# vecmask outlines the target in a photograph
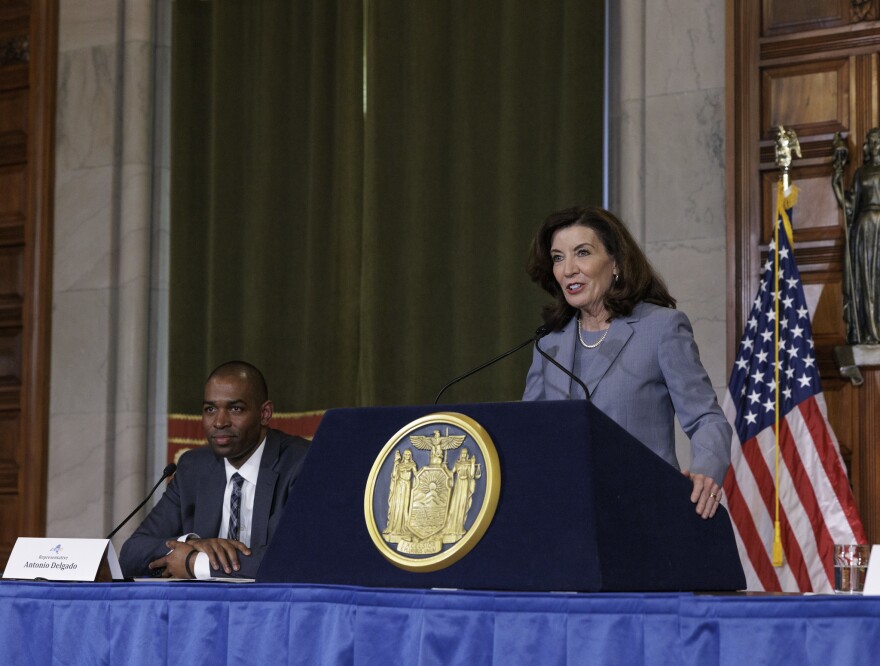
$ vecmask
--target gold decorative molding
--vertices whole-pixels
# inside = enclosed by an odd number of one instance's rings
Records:
[[[877,20],[877,14],[875,0],[851,0],[850,7],[850,19],[851,23],[855,23],[864,21]]]
[[[25,36],[20,36],[9,39],[0,40],[0,67],[22,64],[29,62],[29,39]]]
[[[27,37],[13,37],[9,39],[0,40],[0,67],[7,67],[11,65],[22,65],[30,60],[30,43]]]

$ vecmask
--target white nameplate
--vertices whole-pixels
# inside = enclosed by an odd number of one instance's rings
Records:
[[[20,537],[16,541],[7,563],[3,578],[20,579],[43,579],[55,581],[96,581],[102,560],[106,556],[112,578],[121,580],[123,578],[117,555],[111,542],[106,539],[62,538],[30,538]]]
[[[880,595],[880,545],[876,544],[872,546],[865,583],[863,591],[863,595]]]

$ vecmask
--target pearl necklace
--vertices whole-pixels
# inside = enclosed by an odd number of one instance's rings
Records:
[[[578,315],[577,320],[577,326],[578,340],[581,345],[587,349],[595,349],[603,342],[607,335],[610,328],[605,330],[603,334],[595,343],[589,344],[585,342],[582,336],[581,327],[581,322],[580,315]]]

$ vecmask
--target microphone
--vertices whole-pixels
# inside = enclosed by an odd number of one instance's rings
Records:
[[[544,335],[537,335],[535,339],[535,347],[540,354],[567,375],[583,389],[587,401],[591,401],[590,393],[584,382],[571,371],[564,367],[548,354],[540,348],[539,339]],[[537,330],[540,332],[541,328]],[[547,328],[545,325],[543,328]]]
[[[174,473],[177,467],[175,463],[171,463],[164,468],[164,469],[161,477],[141,503],[105,538],[111,539],[147,502],[152,496],[163,481]]]
[[[443,394],[446,390],[455,384],[506,357],[514,353],[534,341],[537,343],[537,339],[547,334],[550,330],[546,324],[537,329],[536,334],[513,348],[503,353],[475,368],[452,380],[442,387],[432,404],[436,405]]]

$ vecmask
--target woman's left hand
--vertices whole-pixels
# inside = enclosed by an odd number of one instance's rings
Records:
[[[690,498],[692,502],[696,504],[696,511],[704,519],[710,518],[714,516],[720,503],[721,495],[721,490],[717,483],[710,477],[701,474],[685,472],[682,472],[691,479],[693,483],[693,490]]]

